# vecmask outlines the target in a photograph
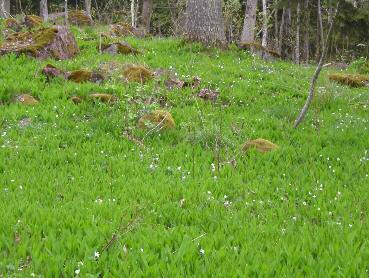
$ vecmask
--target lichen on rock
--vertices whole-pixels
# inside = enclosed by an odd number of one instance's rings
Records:
[[[140,118],[138,122],[138,126],[142,129],[154,129],[158,131],[161,130],[165,130],[174,129],[176,125],[171,113],[165,110],[155,110],[144,115]]]
[[[138,50],[134,48],[129,44],[125,42],[118,42],[114,43],[105,43],[101,45],[102,52],[104,53],[113,54],[111,55],[120,54],[126,55],[129,54],[138,54],[139,52]]]
[[[91,70],[87,70],[81,69],[83,70],[70,71],[72,72],[67,73],[67,79],[74,82],[79,83],[89,82],[100,83],[104,80],[104,76],[102,74],[90,71]]]
[[[146,36],[146,32],[143,28],[139,28],[133,27],[129,24],[127,23],[121,22],[119,23],[118,23],[110,25],[110,34],[113,36],[117,37],[132,36],[141,38]]]
[[[10,34],[5,41],[0,47],[0,55],[8,54],[9,53],[24,54],[41,59],[52,58],[63,60],[71,58],[76,55],[79,51],[75,38],[66,26],[55,26],[48,28],[42,28],[32,31]]]
[[[149,69],[143,66],[137,65],[126,65],[123,74],[127,81],[132,82],[138,82],[143,84],[150,80],[152,80],[154,76],[152,71]]]

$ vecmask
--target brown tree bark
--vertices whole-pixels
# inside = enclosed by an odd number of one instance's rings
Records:
[[[153,9],[153,0],[143,0],[142,6],[141,19],[141,25],[145,30],[148,34],[150,31],[151,20]]]
[[[10,15],[10,0],[0,0],[0,17],[3,18],[8,18]]]
[[[47,0],[41,0],[40,3],[40,15],[44,20],[45,21],[49,20],[48,19],[48,5]]]
[[[281,20],[281,22],[279,30],[279,34],[278,47],[278,51],[280,55],[282,54],[283,38],[284,31],[285,19],[285,14],[286,10],[284,6],[283,8]]]
[[[185,29],[186,37],[190,40],[198,41],[208,45],[219,46],[225,48],[227,44],[224,27],[224,21],[223,17],[222,12],[221,0],[187,0]]]
[[[254,42],[255,32],[256,18],[257,0],[247,0],[246,6],[244,23],[241,38],[241,43],[252,43]]]

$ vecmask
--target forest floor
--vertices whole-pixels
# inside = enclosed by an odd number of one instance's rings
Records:
[[[265,62],[234,46],[227,51],[205,48],[197,44],[188,44],[176,39],[147,39],[125,38],[130,44],[142,51],[140,55],[120,55],[98,54],[98,34],[91,28],[76,31],[81,52],[75,59],[64,61],[44,61],[12,55],[0,57],[0,98],[4,103],[0,108],[0,276],[40,275],[47,277],[80,275],[84,277],[133,277],[224,276],[239,277],[252,276],[367,277],[369,269],[369,92],[367,88],[351,88],[330,82],[325,68],[319,80],[315,99],[306,119],[296,130],[293,123],[306,99],[313,67],[297,66],[285,61]],[[185,80],[197,75],[202,81],[199,87],[168,90],[160,79],[144,84],[123,82],[122,67],[127,63],[145,65],[153,69],[170,69]],[[109,68],[110,78],[101,84],[89,83],[78,84],[58,78],[47,81],[40,71],[48,62],[64,70]],[[149,132],[140,130],[136,123],[144,112],[160,109],[161,104],[171,113],[176,123],[175,130]],[[121,101],[114,105],[85,101],[76,106],[69,98],[75,95],[86,97],[93,92],[114,94]],[[251,150],[246,153],[241,150],[245,141],[262,137],[278,145],[279,149],[266,153]],[[29,93],[39,100],[39,105],[27,106],[6,102],[16,93]],[[203,87],[219,91],[220,95],[215,102],[203,100],[196,95]]]

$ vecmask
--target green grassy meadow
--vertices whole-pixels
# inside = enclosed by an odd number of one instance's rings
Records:
[[[306,99],[314,67],[298,66],[285,61],[265,62],[233,46],[227,51],[205,48],[198,44],[187,44],[180,40],[154,38],[125,40],[142,51],[143,55],[99,55],[97,35],[92,29],[75,30],[81,53],[70,61],[41,61],[31,58],[8,55],[0,57],[0,154],[0,277],[196,277],[369,277],[369,88],[351,88],[329,82],[327,75],[330,70],[324,69],[318,83],[316,96],[306,119],[296,130],[293,123]],[[146,65],[152,69],[172,69],[182,80],[198,75],[202,81],[200,88],[219,90],[220,95],[215,104],[196,97],[198,90],[189,88],[170,91],[158,80],[143,84],[122,82],[121,66],[127,63]],[[57,78],[48,82],[40,72],[48,62],[64,70],[87,68],[96,70],[107,65],[111,66],[110,78],[102,84],[87,83],[79,84]],[[159,108],[159,98],[164,99],[177,124],[174,131],[148,133],[137,128],[137,122],[142,114]],[[115,105],[85,102],[75,106],[69,99],[73,95],[86,96],[93,92],[108,93],[119,96],[120,102]],[[264,138],[281,146],[278,150],[264,154],[254,151],[242,153],[241,147],[249,139]],[[12,96],[19,93],[29,93],[41,101],[36,107],[8,103]],[[140,147],[127,134],[143,142]]]

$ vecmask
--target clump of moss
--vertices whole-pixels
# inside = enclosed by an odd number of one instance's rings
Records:
[[[145,37],[146,33],[144,29],[136,28],[131,26],[130,24],[122,22],[120,22],[110,26],[110,34],[113,36],[121,37],[126,36]]]
[[[26,15],[24,21],[25,25],[29,28],[34,28],[42,25],[43,24],[43,20],[42,17],[35,15]]]
[[[89,82],[100,83],[104,80],[104,76],[101,75],[101,74],[93,72],[89,70],[75,70],[77,71],[72,71],[67,74],[67,79],[74,82],[79,83]]]
[[[118,102],[118,97],[115,96],[110,94],[98,93],[94,93],[89,95],[90,98],[95,101],[100,102],[111,104]]]
[[[101,45],[101,48],[104,53],[117,54],[125,54],[123,55],[132,54],[138,54],[139,52],[138,50],[134,48],[129,44],[125,42],[121,43],[122,42],[118,42],[116,43],[105,43]]]
[[[36,56],[38,51],[42,49],[52,42],[55,37],[58,30],[55,28],[43,28],[30,32],[25,32],[15,33],[8,36],[5,41],[0,47],[0,54],[5,54],[13,52],[20,54],[24,53],[27,55]]]
[[[168,111],[162,110],[156,110],[142,116],[139,120],[138,122],[138,126],[142,129],[148,129],[165,130],[174,129],[175,127],[175,122],[172,116]]]
[[[23,94],[15,96],[12,100],[13,103],[17,103],[25,105],[32,105],[30,106],[37,105],[39,103],[34,97],[28,94]]]
[[[68,20],[71,24],[75,25],[82,26],[88,25],[89,26],[93,24],[93,23],[92,19],[88,16],[86,14],[83,10],[72,10],[74,11],[69,11],[68,16]]]
[[[127,81],[138,82],[143,84],[150,80],[152,80],[154,75],[152,71],[149,69],[143,66],[135,65],[127,65],[123,73]]]
[[[242,43],[238,46],[242,49],[246,49],[251,51],[263,57],[266,55],[269,55],[274,58],[281,58],[281,55],[277,52],[273,50],[265,48],[265,47],[258,43],[252,42],[254,43]]]
[[[249,151],[251,149],[255,149],[260,152],[262,153],[266,153],[277,149],[279,148],[279,146],[267,140],[260,138],[257,139],[248,141],[243,145],[242,150],[245,152]]]
[[[329,77],[330,80],[333,81],[337,82],[341,84],[346,85],[353,87],[361,87],[365,86],[369,84],[369,77],[368,75],[354,74],[334,73],[336,74],[330,74]]]

